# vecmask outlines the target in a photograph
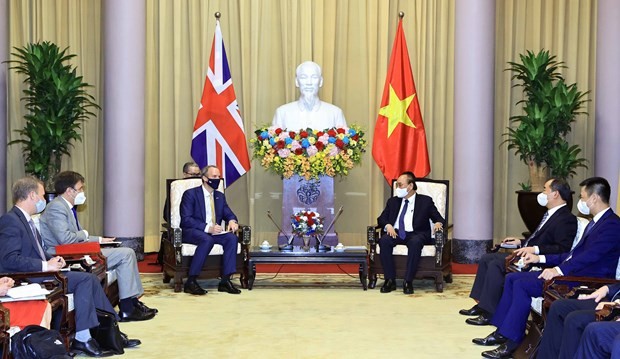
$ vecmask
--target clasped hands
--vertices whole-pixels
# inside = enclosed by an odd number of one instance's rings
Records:
[[[207,233],[212,234],[216,234],[221,233],[225,231],[224,227],[218,224],[214,225],[212,225],[208,227]],[[229,222],[226,230],[232,232],[238,231],[237,230],[239,226],[237,222],[231,220]]]
[[[56,256],[47,261],[47,271],[51,272],[55,272],[58,271],[63,268],[66,264],[65,260],[60,256]]]
[[[387,224],[385,228],[386,229],[386,233],[392,238],[397,238],[398,234],[395,229],[391,224]],[[443,226],[441,222],[437,222],[434,224],[433,231],[434,233],[438,231],[442,230]]]

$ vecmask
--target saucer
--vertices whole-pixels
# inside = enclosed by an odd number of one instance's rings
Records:
[[[272,246],[271,245],[267,246],[264,246],[262,245],[258,247],[262,250],[270,250]]]

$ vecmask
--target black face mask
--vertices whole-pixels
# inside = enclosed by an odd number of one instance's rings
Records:
[[[207,179],[207,181],[204,181],[203,179],[203,183],[205,183],[209,185],[209,186],[215,190],[217,190],[219,186],[220,182],[221,179],[217,178],[219,179]]]

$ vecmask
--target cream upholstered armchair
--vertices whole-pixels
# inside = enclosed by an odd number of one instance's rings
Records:
[[[447,237],[448,229],[445,225],[443,230],[432,235],[433,244],[424,246],[418,270],[416,274],[416,279],[433,278],[438,292],[443,292],[444,281],[448,283],[452,283],[451,250],[451,242]],[[421,178],[416,180],[417,193],[431,196],[438,210],[447,223],[449,211],[449,180],[437,180]],[[383,230],[375,225],[367,227],[367,239],[369,247],[369,288],[374,288],[379,274],[384,274],[379,254],[380,250],[378,243]],[[405,272],[408,250],[406,245],[396,245],[393,250],[397,277],[402,278]],[[392,193],[395,187],[395,181],[392,187]],[[432,229],[432,223],[428,224]]]
[[[167,185],[170,213],[170,221],[167,225],[167,238],[162,240],[163,250],[163,283],[169,283],[174,277],[174,292],[180,292],[183,287],[183,278],[187,276],[191,260],[196,249],[195,245],[182,242],[182,232],[180,226],[180,205],[183,194],[186,190],[202,185],[202,178],[189,178],[185,179],[167,179]],[[247,263],[249,259],[249,247],[251,240],[251,227],[240,224],[237,233],[238,240],[236,264],[236,269],[240,276],[241,288],[247,288],[248,277],[247,270]],[[221,270],[223,247],[216,243],[207,257],[199,278],[217,278],[221,276]],[[218,190],[223,191],[222,181]]]

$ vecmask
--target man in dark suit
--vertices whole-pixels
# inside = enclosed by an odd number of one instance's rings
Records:
[[[602,308],[604,304],[612,304],[620,298],[620,283],[612,285],[604,286],[591,294],[580,296],[579,299],[561,299],[553,302],[545,322],[545,327],[538,352],[538,358],[573,358],[577,358],[610,357],[614,339],[620,332],[620,323],[614,321],[610,322],[595,322],[595,311]],[[593,355],[598,351],[601,355]],[[601,301],[606,298],[606,302]]]
[[[184,286],[184,292],[202,296],[207,292],[200,287],[196,280],[208,255],[215,244],[220,244],[224,248],[221,280],[218,286],[218,291],[239,294],[241,291],[233,285],[229,277],[235,272],[236,264],[237,237],[233,234],[238,228],[237,218],[227,204],[224,193],[217,191],[220,181],[220,170],[215,166],[207,166],[202,171],[202,177],[203,185],[185,191],[180,204],[181,227],[183,235],[183,242],[197,245],[190,267],[188,279]],[[221,226],[222,220],[228,223],[226,230]]]
[[[443,225],[444,219],[438,211],[431,197],[416,193],[417,187],[414,174],[410,172],[405,172],[397,178],[396,197],[391,197],[387,202],[385,208],[377,220],[379,226],[383,228],[384,235],[379,239],[380,257],[384,270],[385,282],[381,288],[381,293],[388,293],[396,289],[395,276],[395,268],[393,256],[393,248],[398,244],[403,244],[407,246],[408,250],[407,265],[403,288],[404,294],[413,294],[412,280],[415,276],[421,256],[423,245],[432,243],[430,219],[434,222],[434,231],[441,230]]]
[[[31,216],[42,211],[45,207],[44,190],[43,184],[38,180],[32,177],[25,177],[15,183],[12,190],[15,206],[7,213],[0,218],[0,272],[57,272],[66,265],[62,257],[51,257],[46,255],[42,248],[41,236],[36,228]],[[96,309],[101,309],[114,314],[117,320],[119,319],[110,303],[106,297],[98,280],[93,274],[80,272],[65,272],[68,282],[68,292],[73,293],[76,325],[76,334],[72,347],[75,352],[82,352],[91,356],[107,356],[113,353],[101,349],[95,339],[91,337],[89,329],[99,326]]]
[[[492,345],[501,344],[498,348],[481,353],[484,358],[509,358],[523,340],[532,297],[541,297],[544,281],[562,275],[614,278],[620,254],[620,219],[609,206],[610,188],[608,181],[600,177],[591,177],[580,183],[581,191],[578,209],[585,215],[592,214],[594,218],[586,228],[580,242],[568,253],[548,255],[537,255],[528,253],[524,258],[525,264],[534,263],[545,263],[550,267],[540,272],[528,272],[507,274],[503,293],[495,313],[491,321],[498,329],[485,338],[475,338],[473,342],[480,345]]]
[[[551,178],[545,183],[543,192],[538,195],[538,203],[548,209],[534,233],[526,240],[509,237],[502,241],[502,245],[507,246],[521,247],[514,252],[518,256],[524,256],[528,253],[539,254],[553,254],[569,252],[577,231],[577,220],[566,204],[571,195],[570,188],[567,182],[561,179]],[[473,286],[469,296],[478,302],[475,306],[469,309],[464,309],[458,312],[464,315],[476,315],[479,317],[466,319],[466,323],[473,325],[490,325],[490,319],[494,313],[502,293],[505,273],[505,259],[510,254],[497,252],[484,254],[480,261]]]

